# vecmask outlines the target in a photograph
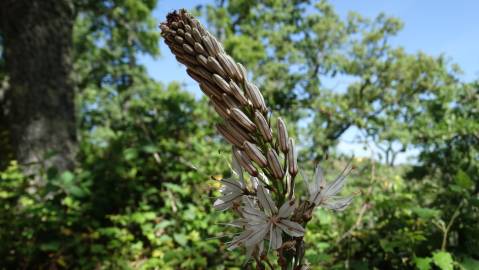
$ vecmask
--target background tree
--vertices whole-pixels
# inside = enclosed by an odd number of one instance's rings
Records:
[[[8,138],[8,142],[16,160],[25,166],[42,164],[46,167],[54,165],[60,169],[71,169],[74,165],[74,158],[76,151],[76,130],[74,110],[74,87],[70,78],[72,67],[72,37],[74,17],[73,12],[73,1],[3,1],[0,5],[1,14],[0,27],[2,33],[3,51],[5,73],[8,77],[3,95],[2,106],[2,126],[7,129],[8,134],[3,130],[3,138]],[[2,154],[2,160],[10,156]]]

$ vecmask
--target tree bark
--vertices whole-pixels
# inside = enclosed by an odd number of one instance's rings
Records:
[[[5,122],[1,126],[7,127],[9,141],[15,159],[29,172],[35,172],[41,164],[43,168],[53,166],[60,170],[72,169],[77,148],[74,99],[74,88],[70,75],[72,68],[72,41],[74,17],[72,0],[0,0],[0,28],[3,39],[4,56],[6,73],[8,77],[8,85],[2,104],[3,117],[0,117]],[[0,159],[5,158],[1,154]]]

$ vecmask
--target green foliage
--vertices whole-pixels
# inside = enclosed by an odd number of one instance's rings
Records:
[[[402,22],[382,14],[371,20],[353,13],[344,21],[325,0],[312,5],[307,1],[219,1],[220,6],[207,6],[200,10],[230,53],[249,68],[272,107],[296,126],[289,129],[292,134],[304,127],[300,135],[303,149],[301,166],[308,170],[329,151],[332,161],[322,161],[330,177],[344,166],[345,160],[331,151],[341,135],[350,127],[357,127],[382,148],[389,164],[380,164],[371,159],[356,158],[348,192],[360,192],[352,207],[337,216],[322,210],[315,213],[315,222],[308,224],[306,260],[316,269],[479,269],[479,178],[479,110],[479,82],[465,83],[457,79],[457,69],[446,62],[444,56],[432,57],[422,53],[410,54],[389,44],[388,40],[400,31]],[[157,57],[159,33],[151,14],[157,2],[119,0],[97,1],[75,0],[77,13],[74,37],[74,80],[77,88],[78,130],[80,141],[78,165],[74,171],[58,172],[51,168],[46,170],[35,180],[23,175],[18,164],[12,161],[0,176],[0,269],[240,269],[243,262],[240,252],[225,251],[224,239],[214,238],[228,233],[220,223],[230,220],[227,214],[213,211],[211,198],[217,195],[218,179],[228,172],[227,163],[229,150],[216,134],[213,125],[216,119],[204,99],[198,100],[176,83],[164,85],[151,79],[136,58],[140,52]],[[405,149],[412,146],[420,151],[419,161],[412,165],[392,166],[397,150],[391,148],[397,142]],[[329,83],[338,80],[348,80],[347,86],[340,90]],[[3,60],[0,59],[0,80],[3,80]]]

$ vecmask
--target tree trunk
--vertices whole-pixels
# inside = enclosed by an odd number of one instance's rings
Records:
[[[76,132],[74,100],[74,89],[70,76],[72,68],[72,40],[74,17],[72,0],[0,0],[0,29],[2,34],[6,73],[8,77],[8,86],[2,103],[3,115],[0,119],[6,122],[0,126],[6,126],[11,147],[14,157],[29,172],[35,172],[40,164],[43,168],[53,166],[60,170],[73,168],[76,149]],[[0,159],[4,159],[3,154]]]

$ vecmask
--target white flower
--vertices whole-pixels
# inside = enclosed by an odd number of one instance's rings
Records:
[[[220,189],[222,196],[215,201],[213,205],[216,209],[221,211],[229,209],[233,207],[234,203],[238,202],[245,193],[246,195],[246,186],[244,180],[243,171],[240,165],[233,154],[232,163],[232,175],[230,178],[222,179],[220,181],[222,185]]]
[[[245,206],[240,209],[243,216],[242,220],[246,223],[244,232],[234,238],[229,244],[229,249],[233,249],[241,245],[246,247],[247,251],[259,246],[259,249],[262,249],[263,240],[269,233],[269,245],[274,249],[280,248],[282,244],[282,232],[295,237],[299,237],[304,235],[304,228],[299,224],[288,219],[297,206],[291,201],[287,201],[281,206],[279,210],[272,200],[271,196],[260,183],[257,190],[257,199],[263,210],[258,209],[256,205],[249,200],[246,200]]]
[[[331,210],[342,211],[352,202],[353,196],[341,197],[337,196],[343,187],[346,181],[346,177],[350,172],[352,168],[350,164],[348,164],[341,174],[331,183],[326,183],[324,177],[322,169],[318,165],[316,168],[313,181],[310,182],[308,188],[310,196],[308,200],[311,204],[312,203],[317,206],[320,205]]]

